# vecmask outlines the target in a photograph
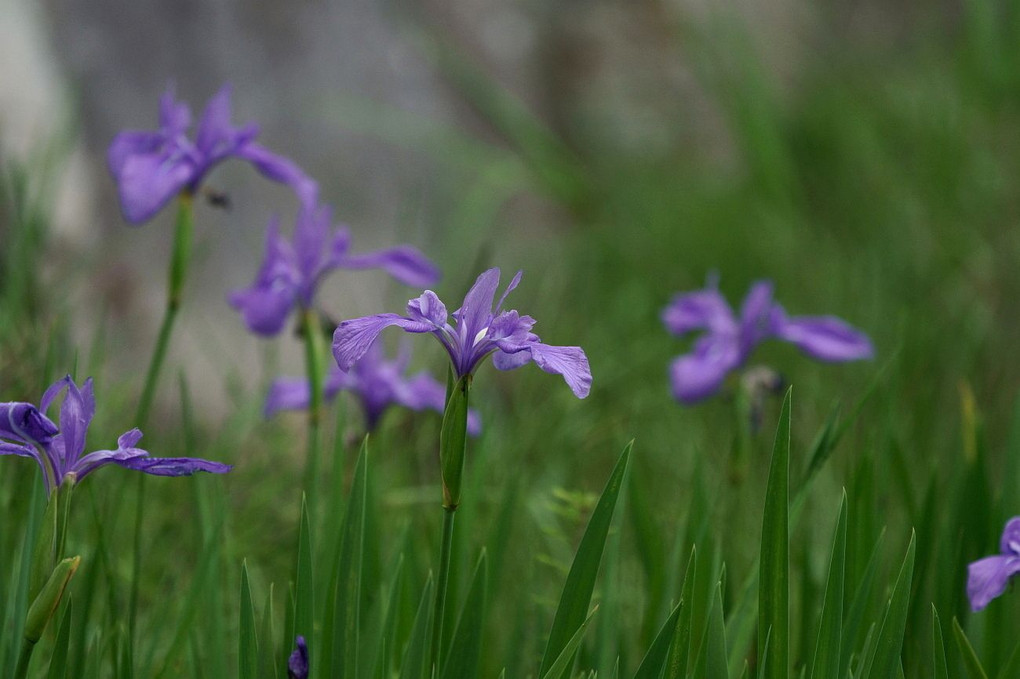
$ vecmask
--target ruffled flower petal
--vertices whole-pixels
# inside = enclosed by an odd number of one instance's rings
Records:
[[[1020,556],[1012,555],[997,555],[984,558],[970,564],[968,570],[967,594],[973,611],[979,611],[988,605],[991,600],[1003,594],[1011,577],[1020,571]]]
[[[348,371],[366,353],[383,329],[392,326],[398,326],[408,332],[421,333],[435,330],[431,324],[406,318],[393,313],[385,313],[341,322],[334,333],[333,342],[333,354],[341,370]]]
[[[690,405],[713,395],[721,386],[727,374],[741,363],[742,357],[738,343],[734,337],[710,335],[698,341],[693,351],[674,360],[669,369],[673,396],[682,403]]]

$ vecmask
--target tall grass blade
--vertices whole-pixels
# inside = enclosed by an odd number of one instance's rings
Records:
[[[404,653],[399,675],[400,679],[427,679],[432,675],[428,665],[429,641],[431,637],[431,629],[433,598],[433,580],[430,572],[427,579],[414,620],[410,636]]]
[[[988,676],[981,664],[969,640],[964,632],[955,616],[952,622],[953,633],[957,646],[959,650],[969,677],[972,679],[988,679]]]
[[[66,679],[68,670],[67,662],[70,639],[70,632],[72,620],[72,599],[69,595],[60,624],[53,650],[46,679]]]
[[[934,605],[931,606],[933,621],[933,625],[932,632],[934,679],[949,679],[949,675],[947,659],[939,615]]]
[[[811,679],[838,679],[840,675],[840,665],[843,605],[845,581],[845,563],[848,501],[844,490],[836,524],[830,556],[828,576],[824,594],[816,644],[810,672]]]
[[[242,565],[240,594],[239,653],[239,679],[257,679],[258,655],[259,654],[254,609],[246,561]]]
[[[683,599],[675,605],[670,615],[660,629],[644,657],[633,679],[660,679],[666,667],[670,645],[674,638],[680,617],[680,613],[684,605]]]
[[[687,676],[687,668],[690,656],[691,636],[693,616],[693,595],[696,578],[696,547],[692,547],[682,587],[680,603],[682,607],[670,648],[664,679],[681,679]]]
[[[588,616],[587,613],[606,540],[616,504],[627,468],[633,444],[633,440],[625,447],[593,513],[581,541],[566,580],[543,657],[539,674],[545,676],[577,630]]]
[[[549,669],[542,675],[542,679],[561,679],[570,666],[574,654],[578,649],[592,618],[598,609],[597,605],[588,615],[564,646],[558,657],[552,662]],[[618,662],[617,667],[616,676],[618,676]]]
[[[315,593],[313,566],[313,547],[308,509],[306,498],[302,495],[296,571],[296,578],[294,590],[294,628],[288,638],[284,640],[284,648],[288,647],[299,634],[309,640],[313,638],[313,629]]]
[[[486,553],[483,549],[475,568],[468,594],[452,637],[442,674],[443,679],[456,679],[476,676],[481,653],[482,635],[485,617],[485,604],[487,584]]]
[[[912,531],[908,550],[891,595],[877,640],[871,676],[878,677],[893,677],[900,665],[913,572],[916,542],[914,533]]]
[[[785,395],[774,445],[765,502],[761,541],[759,581],[759,647],[764,649],[766,632],[771,629],[772,635],[767,657],[762,650],[758,662],[766,667],[765,679],[788,679],[789,663],[789,482],[790,430],[792,388]]]

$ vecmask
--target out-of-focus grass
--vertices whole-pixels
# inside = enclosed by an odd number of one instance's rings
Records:
[[[658,313],[675,291],[702,286],[708,271],[719,271],[723,293],[735,304],[754,278],[773,278],[778,299],[794,314],[836,314],[871,332],[879,353],[875,363],[819,366],[781,345],[763,347],[753,360],[777,367],[795,387],[789,484],[797,492],[810,444],[838,400],[845,416],[887,360],[891,365],[791,520],[791,657],[797,668],[811,659],[841,487],[848,495],[844,614],[849,617],[883,526],[873,586],[858,598],[862,621],[880,620],[913,528],[918,534],[903,648],[906,677],[927,675],[932,656],[930,602],[939,610],[950,665],[962,663],[949,621],[957,615],[989,671],[1004,667],[1013,649],[1008,621],[1018,602],[1006,600],[971,618],[963,594],[966,561],[994,552],[1003,519],[1016,513],[1018,433],[1012,412],[1020,365],[1011,358],[1020,331],[1013,301],[1020,298],[1020,135],[1020,71],[1017,20],[997,21],[983,3],[971,3],[958,34],[932,37],[895,56],[853,53],[806,67],[795,91],[780,97],[739,34],[686,31],[671,57],[692,63],[722,111],[738,158],[723,167],[679,145],[651,159],[622,156],[593,137],[566,144],[488,78],[452,58],[437,36],[436,64],[505,142],[499,145],[464,138],[381,110],[361,117],[363,129],[449,162],[448,229],[437,257],[448,274],[440,295],[450,304],[485,265],[524,266],[526,276],[508,304],[535,317],[544,342],[584,346],[596,377],[590,398],[578,402],[558,380],[531,367],[506,375],[483,366],[472,398],[485,419],[485,435],[469,445],[466,490],[454,551],[451,616],[460,611],[481,546],[488,548],[488,609],[480,676],[525,676],[536,671],[564,580],[594,499],[626,441],[637,438],[628,482],[594,599],[601,606],[579,654],[579,666],[608,676],[619,655],[623,675],[633,673],[678,595],[691,544],[696,542],[698,583],[690,610],[695,654],[706,628],[722,561],[727,565],[720,597],[730,644],[742,628],[745,585],[756,571],[765,490],[779,401],[771,401],[745,477],[731,477],[730,456],[738,428],[728,394],[694,408],[681,408],[669,396],[665,365],[688,344],[664,333]],[[70,658],[112,668],[94,676],[147,676],[231,676],[236,666],[240,563],[246,559],[256,617],[273,582],[276,611],[284,611],[297,548],[302,420],[299,415],[259,421],[261,395],[231,387],[235,415],[220,423],[187,416],[187,382],[165,381],[184,401],[148,432],[144,443],[153,452],[213,457],[238,465],[227,477],[149,483],[140,645],[126,661],[122,626],[131,569],[128,471],[103,469],[78,494],[70,548],[82,552],[85,564],[77,577]],[[428,569],[436,567],[440,509],[436,457],[438,417],[391,413],[372,437],[361,592],[363,629],[380,630],[395,563],[404,556],[393,635],[407,640]],[[45,220],[25,202],[16,172],[7,168],[0,278],[0,399],[33,398],[62,370],[98,371],[69,340],[60,301],[61,275],[40,283]],[[352,404],[341,401],[332,471],[320,480],[335,507],[313,521],[317,564],[330,563],[356,455],[358,418]],[[0,574],[12,579],[35,471],[27,460],[5,458],[0,476]],[[103,448],[130,424],[119,419],[141,384],[97,384],[101,406],[90,444]],[[517,242],[505,201],[524,192],[553,212],[563,229]],[[421,347],[416,360],[441,375],[442,352]],[[961,394],[974,394],[976,417],[961,416]],[[859,653],[867,634],[863,627],[850,638]]]

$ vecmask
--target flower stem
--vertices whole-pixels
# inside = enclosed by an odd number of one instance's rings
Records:
[[[163,319],[153,354],[147,371],[146,378],[135,419],[136,426],[140,429],[144,428],[148,419],[175,319],[181,303],[182,293],[190,259],[193,227],[193,201],[190,191],[184,191],[179,195],[173,248],[168,275],[167,301]],[[137,484],[137,501],[133,541],[132,581],[129,601],[128,644],[133,648],[136,635],[137,614],[142,555],[142,533],[146,474],[139,474]]]
[[[323,405],[323,397],[324,367],[323,363],[324,351],[323,335],[318,315],[313,309],[303,309],[301,318],[302,332],[305,343],[305,362],[310,391],[308,414],[308,449],[307,453],[304,485],[310,514],[315,517],[316,499],[317,495],[315,485],[318,479],[321,450],[321,429]]]
[[[445,615],[445,608],[451,561],[453,532],[456,508],[444,507],[443,531],[441,547],[440,564],[437,582],[436,596],[433,615],[431,654],[433,670],[433,675],[438,677],[441,670],[442,652],[443,623]]]

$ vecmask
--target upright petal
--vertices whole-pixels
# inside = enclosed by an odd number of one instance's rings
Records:
[[[1014,517],[1007,522],[1000,540],[1000,550],[1003,554],[1020,556],[1020,517]]]
[[[224,144],[229,145],[235,135],[235,131],[231,124],[231,107],[230,98],[232,87],[226,83],[208,102],[200,120],[196,134],[196,147],[205,155],[212,156],[222,151]]]
[[[985,558],[969,564],[968,571],[967,593],[973,611],[979,611],[989,604],[991,600],[999,596],[1004,592],[1011,577],[1020,571],[1020,556],[1009,556],[998,555]]]
[[[445,305],[432,290],[426,290],[420,297],[410,300],[407,305],[407,310],[411,319],[424,321],[432,325],[437,329],[444,327],[447,323],[448,315]]]
[[[424,286],[437,282],[440,276],[438,268],[418,250],[409,246],[396,247],[359,255],[349,255],[337,260],[336,266],[351,269],[381,268],[400,282],[412,286]]]
[[[62,464],[58,471],[61,476],[71,469],[84,451],[87,431],[95,412],[95,405],[91,378],[87,379],[80,390],[68,375],[68,388],[61,408],[60,419],[60,428],[64,444],[64,454],[62,458]]]
[[[334,333],[333,344],[333,354],[341,370],[348,371],[364,355],[383,329],[392,326],[398,326],[408,332],[421,333],[433,331],[434,327],[431,324],[406,318],[393,313],[384,313],[341,322]]]
[[[773,335],[776,329],[773,320],[773,284],[769,281],[757,281],[752,286],[745,298],[741,308],[740,319],[741,334],[744,352],[749,352],[752,348],[765,339]]]
[[[728,373],[739,365],[743,358],[736,337],[721,335],[709,335],[698,341],[693,351],[674,360],[670,367],[670,373],[673,395],[682,403],[689,405],[711,396],[718,390]]]
[[[499,283],[500,273],[499,268],[492,268],[479,275],[465,297],[462,306],[454,315],[457,320],[459,332],[471,342],[477,333],[487,325],[491,314],[494,295]]]
[[[159,125],[166,134],[183,133],[191,124],[191,112],[187,104],[177,102],[175,96],[174,89],[171,84],[161,96],[159,106]]]
[[[497,303],[493,313],[497,314],[501,311],[506,298],[519,284],[523,274],[523,270],[518,270],[514,277],[508,285],[501,297]]]
[[[865,334],[836,317],[826,316],[822,317],[798,317],[787,319],[781,319],[776,328],[776,336],[795,345],[809,356],[824,361],[836,362],[857,360],[871,358],[874,352],[871,342]]]
[[[736,332],[736,323],[731,308],[722,295],[715,289],[708,289],[689,293],[678,294],[662,312],[661,319],[668,330],[678,336],[696,330],[705,329],[715,332]]]
[[[309,672],[309,655],[305,639],[302,635],[296,636],[296,648],[290,655],[288,659],[288,679],[307,679]]]

